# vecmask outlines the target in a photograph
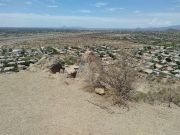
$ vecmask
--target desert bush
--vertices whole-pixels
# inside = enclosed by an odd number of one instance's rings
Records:
[[[135,78],[135,73],[133,69],[129,67],[129,57],[128,59],[125,53],[121,60],[114,65],[110,65],[104,69],[104,73],[99,77],[99,81],[101,85],[106,87],[107,89],[108,87],[114,90],[114,103],[116,104],[123,105],[127,105],[128,101],[130,101],[132,100],[132,96],[131,98],[133,91],[132,84]]]

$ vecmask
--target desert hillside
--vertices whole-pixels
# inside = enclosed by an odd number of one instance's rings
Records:
[[[54,75],[44,72],[37,72],[33,73],[25,71],[27,72],[23,72],[12,74],[2,74],[0,77],[0,132],[1,135],[49,135],[121,135],[119,134],[128,135],[132,134],[135,135],[180,135],[180,108],[175,106],[171,108],[162,105],[160,106],[155,105],[153,106],[141,103],[138,104],[132,103],[129,112],[125,109],[114,106],[104,100],[104,97],[85,91],[84,88],[85,83],[78,79],[69,79],[59,74]]]

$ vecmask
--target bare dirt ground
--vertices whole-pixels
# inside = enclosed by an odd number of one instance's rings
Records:
[[[36,34],[20,36],[13,35],[5,37],[2,37],[0,34],[0,47],[19,48],[36,48],[42,46],[48,46],[61,47],[69,45],[70,46],[85,46],[100,45],[104,45],[104,44],[122,48],[135,48],[144,46],[144,44],[135,43],[118,39],[114,39],[114,37],[117,37],[117,34],[108,33],[94,32],[78,32],[74,33],[66,32],[68,33],[65,32],[61,33],[50,33]],[[118,34],[119,37],[124,36],[123,34]]]
[[[41,72],[37,73],[32,73],[26,72],[24,73],[0,75],[0,135],[180,135],[180,109],[174,106],[173,108],[168,108],[164,106],[153,106],[146,104],[132,104],[129,111],[125,111],[121,108],[111,106],[104,102],[104,98],[94,94],[82,90],[83,82],[79,80],[70,80],[66,79],[61,75],[56,75],[50,76],[46,73]],[[105,106],[102,108],[94,104],[100,104]]]

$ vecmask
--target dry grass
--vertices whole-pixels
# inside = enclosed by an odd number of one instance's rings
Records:
[[[171,107],[171,103],[173,103],[177,105],[178,106],[180,106],[180,95],[179,86],[177,86],[174,84],[169,84],[157,83],[157,82],[150,85],[149,86],[149,91],[146,93],[141,92],[137,92],[134,96],[135,101],[141,101],[152,104],[159,103],[165,103],[169,106],[167,107]]]

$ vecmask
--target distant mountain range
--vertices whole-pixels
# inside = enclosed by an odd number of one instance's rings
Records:
[[[175,26],[160,27],[155,27],[141,28],[133,28],[135,29],[131,28],[85,28],[81,27],[83,28],[79,27],[65,27],[65,26],[59,29],[69,29],[84,30],[118,30],[122,31],[120,30],[131,31],[179,31],[180,29],[180,25],[173,25]]]
[[[65,26],[57,28],[33,28],[27,27],[29,28],[24,27],[20,28],[19,26],[19,28],[13,27],[0,27],[0,32],[3,31],[9,32],[16,31],[37,31],[41,32],[54,31],[79,31],[83,30],[88,31],[86,30],[93,31],[110,31],[108,30],[113,31],[180,31],[180,25],[173,25],[175,26],[161,27],[156,27],[140,28],[133,28],[135,29],[131,28],[91,28],[75,27],[71,27]]]

